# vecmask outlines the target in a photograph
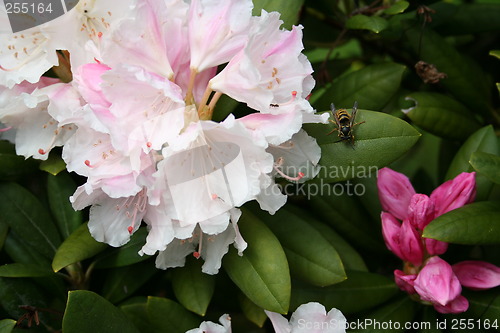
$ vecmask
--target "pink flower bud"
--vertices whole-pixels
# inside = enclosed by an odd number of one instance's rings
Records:
[[[427,301],[444,306],[461,294],[461,286],[457,277],[448,263],[442,259],[436,256],[429,258],[415,280],[414,287],[421,299]]]
[[[448,313],[460,313],[464,312],[468,309],[469,305],[468,301],[464,296],[460,295],[453,300],[444,306],[443,306],[439,304],[434,304],[434,306],[435,310],[441,313],[447,314]]]
[[[415,294],[416,292],[414,288],[414,280],[415,280],[417,276],[416,274],[412,274],[406,275],[403,271],[399,270],[395,270],[394,272],[395,282],[400,289],[407,292],[409,294]]]
[[[462,286],[477,290],[487,289],[496,287],[500,285],[500,267],[483,261],[464,261],[453,265],[452,268],[459,280]]]
[[[404,260],[404,258],[401,253],[400,244],[400,235],[401,225],[399,221],[391,214],[386,212],[382,212],[381,214],[382,228],[382,232],[385,243],[388,249],[401,259]]]
[[[398,219],[403,220],[408,216],[408,206],[412,197],[416,193],[408,178],[404,175],[388,168],[379,169],[377,183],[379,193],[379,197],[383,210],[389,212]]]
[[[448,243],[446,242],[428,238],[423,238],[425,243],[425,245],[427,252],[431,255],[439,255],[443,254],[447,251],[448,247]]]
[[[410,201],[408,208],[408,218],[411,224],[419,230],[423,230],[434,218],[435,213],[434,209],[435,209],[434,201],[426,195],[416,193],[418,194],[413,195]]]
[[[441,185],[432,192],[430,197],[435,201],[436,211],[436,217],[454,209],[461,207],[466,204],[474,201],[476,193],[475,172],[469,173],[463,173],[460,174],[453,179],[446,182]]]
[[[424,252],[423,251],[422,237],[421,236],[408,220],[404,220],[401,227],[400,232],[400,241],[399,239],[400,249],[401,253],[404,259],[409,262],[416,266],[418,266],[422,264]]]

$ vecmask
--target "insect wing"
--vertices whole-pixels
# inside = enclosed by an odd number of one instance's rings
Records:
[[[353,127],[355,123],[355,119],[356,117],[358,104],[357,101],[355,101],[353,106],[350,120],[350,127]]]

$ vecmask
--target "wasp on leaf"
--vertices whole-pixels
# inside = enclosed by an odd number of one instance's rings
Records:
[[[358,102],[354,102],[352,110],[352,114],[350,114],[344,109],[336,109],[332,102],[330,107],[332,114],[335,120],[330,120],[331,122],[336,124],[338,126],[326,135],[332,134],[333,132],[338,131],[338,135],[340,139],[337,142],[350,140],[352,146],[354,147],[354,136],[352,132],[352,128],[357,125],[364,123],[365,121],[355,123],[355,119],[357,111]]]

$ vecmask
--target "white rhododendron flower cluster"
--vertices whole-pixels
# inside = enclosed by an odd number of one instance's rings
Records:
[[[126,244],[144,221],[149,232],[140,254],[157,255],[156,265],[160,268],[183,266],[187,255],[204,258],[203,272],[217,274],[223,257],[231,243],[242,253],[247,245],[238,230],[239,206],[256,199],[262,209],[274,214],[287,200],[274,181],[277,176],[293,181],[303,181],[317,174],[320,151],[316,141],[301,130],[303,122],[327,122],[327,115],[316,115],[307,98],[314,85],[311,65],[302,52],[302,27],[294,26],[290,31],[281,29],[280,13],[263,11],[259,16],[252,16],[252,0],[83,0],[69,13],[43,25],[15,34],[1,33],[0,38],[0,116],[3,134],[15,143],[18,155],[46,160],[52,148],[62,145],[62,156],[69,170],[87,178],[70,199],[77,210],[90,206],[89,230],[95,239],[116,247]],[[248,115],[237,118],[225,109],[227,103],[216,105],[222,94],[248,106]],[[212,121],[213,112],[228,116],[221,122]],[[42,76],[57,64],[53,71],[60,79]],[[0,27],[5,28],[8,22],[5,14],[0,19]]]

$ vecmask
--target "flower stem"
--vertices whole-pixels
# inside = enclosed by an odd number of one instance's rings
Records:
[[[185,96],[185,101],[187,105],[195,104],[193,93],[194,86],[195,80],[197,74],[197,70],[193,68],[191,68],[190,75],[189,83],[187,89],[186,98]]]

